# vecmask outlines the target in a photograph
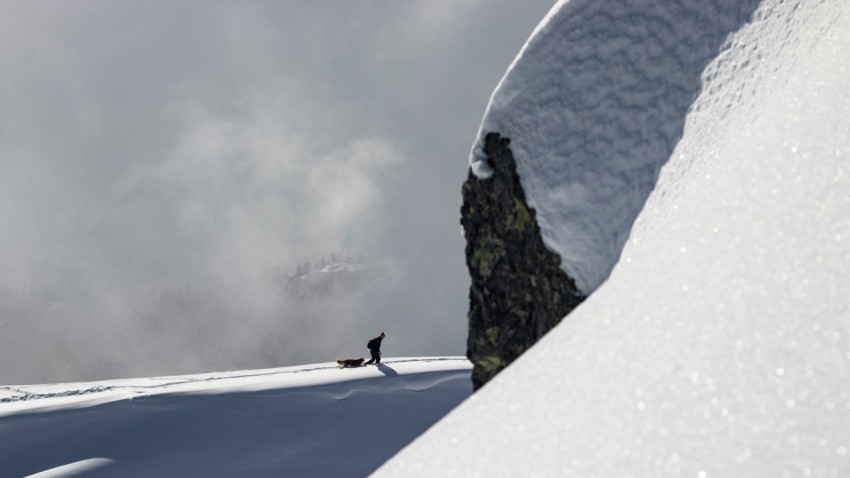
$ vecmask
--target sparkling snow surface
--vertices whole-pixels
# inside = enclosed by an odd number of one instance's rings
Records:
[[[537,476],[834,477],[850,477],[850,1],[764,1],[753,22],[736,33],[730,48],[708,67],[705,88],[687,120],[684,135],[662,173],[609,280],[560,325],[498,377],[380,469],[378,476]]]
[[[647,0],[574,0],[566,4],[557,4],[531,37],[494,92],[470,159],[475,173],[484,178],[490,173],[481,153],[480,143],[484,134],[495,131],[509,138],[529,204],[536,209],[544,243],[563,257],[562,266],[586,295],[592,292],[608,277],[620,254],[635,219],[655,185],[660,167],[667,161],[683,130],[685,114],[701,89],[700,74],[721,49],[727,37],[749,20],[757,4],[756,0],[667,1]]]

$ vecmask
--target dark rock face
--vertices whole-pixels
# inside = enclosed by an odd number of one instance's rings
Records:
[[[472,378],[474,389],[479,388],[514,360],[550,330],[584,299],[578,293],[573,280],[560,269],[561,257],[545,248],[536,219],[536,212],[526,204],[525,195],[516,171],[516,164],[509,146],[510,140],[495,133],[487,133],[484,151],[494,172],[490,178],[480,179],[470,171],[462,189],[463,197],[461,220],[467,242],[466,259],[471,278],[467,356],[474,364]]]

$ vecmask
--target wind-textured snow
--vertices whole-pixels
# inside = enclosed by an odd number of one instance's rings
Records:
[[[717,56],[729,34],[749,20],[757,4],[756,0],[666,1],[650,0],[577,0],[559,2],[535,31],[492,95],[470,159],[475,174],[487,178],[489,169],[481,151],[484,134],[495,131],[509,138],[528,203],[535,209],[545,245],[562,256],[562,267],[585,295],[591,293],[610,275],[635,219],[656,182],[660,167],[667,161],[682,132],[686,112],[701,89],[701,74],[710,60]]]
[[[378,366],[343,369],[331,364],[182,376],[145,378],[83,383],[0,387],[0,476],[125,476],[297,476],[301,477],[366,476],[471,393],[470,363],[462,357],[387,358]]]
[[[511,476],[834,477],[850,476],[850,108],[850,2],[764,0],[751,23],[736,31],[727,48],[705,69],[705,86],[687,118],[683,137],[667,163],[608,281],[542,340],[471,398],[377,471],[377,476]],[[564,43],[558,30],[569,22],[538,30],[537,43],[553,42],[552,48],[593,48],[596,38]],[[688,45],[689,28],[678,28],[671,43]],[[555,16],[582,13],[576,2],[564,5]],[[600,9],[617,7],[618,2],[595,0]],[[590,190],[606,177],[584,178]],[[554,109],[567,103],[552,92]],[[707,2],[693,0],[694,9]]]

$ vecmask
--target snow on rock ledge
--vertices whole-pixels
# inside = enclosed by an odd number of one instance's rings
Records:
[[[563,258],[562,269],[575,281],[582,295],[589,295],[607,278],[618,258],[634,221],[655,184],[660,170],[682,134],[686,112],[701,89],[701,74],[710,60],[717,56],[728,36],[749,20],[758,2],[754,0],[659,1],[655,0],[560,0],[536,29],[493,93],[470,159],[472,170],[480,178],[487,178],[491,172],[483,149],[485,136],[492,131],[509,139],[529,205],[535,209],[545,245]]]

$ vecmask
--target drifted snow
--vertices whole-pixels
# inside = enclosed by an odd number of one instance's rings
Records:
[[[0,387],[0,476],[70,476],[80,474],[87,476],[366,476],[472,392],[470,377],[471,364],[463,357],[386,358],[380,366],[341,369],[333,363],[271,369],[79,383]]]
[[[729,49],[706,70],[706,85],[687,120],[684,135],[662,173],[609,280],[547,336],[476,394],[380,469],[377,476],[654,476],[717,477],[850,476],[850,181],[850,3],[841,1],[795,1],[765,0],[753,23],[736,32]]]
[[[681,135],[686,112],[701,89],[701,73],[721,49],[727,36],[749,20],[757,4],[756,0],[667,1],[647,0],[576,0],[558,3],[535,31],[492,95],[470,158],[474,172],[484,178],[490,173],[482,152],[483,135],[494,131],[511,139],[511,146],[528,202],[536,211],[544,243],[563,258],[562,267],[585,295],[594,291],[611,273],[635,219],[656,182],[660,167],[666,162]]]

